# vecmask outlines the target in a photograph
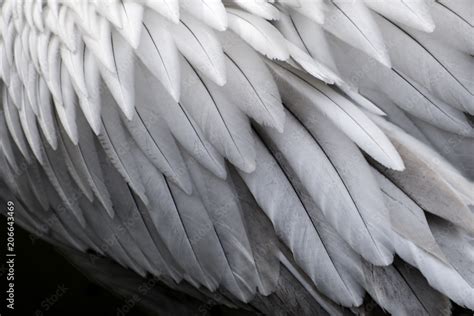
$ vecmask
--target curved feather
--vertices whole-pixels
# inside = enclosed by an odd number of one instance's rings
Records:
[[[325,216],[330,224],[343,238],[349,244],[368,260],[380,265],[388,265],[391,261],[392,255],[384,235],[378,230],[383,228],[386,223],[382,210],[370,213],[370,209],[361,208],[360,200],[355,200],[354,194],[361,194],[352,185],[350,178],[338,171],[331,161],[331,157],[301,125],[293,118],[288,117],[285,133],[281,134],[267,129],[265,134],[275,145],[288,162],[303,185]],[[343,222],[341,219],[351,217],[351,227],[341,226]],[[338,198],[328,198],[330,192],[338,192]],[[322,182],[331,185],[321,186]]]
[[[345,305],[358,305],[362,299],[356,285],[351,283],[344,271],[340,271],[340,266],[335,266],[331,259],[332,254],[328,252],[325,243],[321,238],[317,223],[311,213],[312,209],[306,209],[290,181],[289,177],[281,168],[278,161],[274,159],[262,141],[256,140],[258,166],[256,170],[250,174],[240,172],[240,175],[247,185],[260,206],[272,222],[277,234],[293,253],[295,260],[322,291],[331,298]],[[314,260],[318,256],[322,266],[314,266]],[[327,274],[332,275],[328,280],[324,279]]]
[[[443,1],[435,1],[432,6],[431,10],[434,21],[435,21],[436,27],[432,35],[435,38],[450,45],[455,48],[471,55],[474,55],[474,43],[472,40],[472,36],[471,31],[474,23],[470,20],[462,17],[462,12],[468,13],[470,10],[459,10],[455,11],[450,8],[451,3]],[[456,3],[460,3],[464,1],[456,1]]]
[[[427,211],[442,217],[472,232],[474,231],[474,215],[469,209],[463,200],[449,182],[445,180],[446,173],[437,170],[441,168],[447,168],[441,163],[437,163],[438,158],[434,155],[432,150],[425,145],[408,135],[392,124],[378,117],[373,117],[373,120],[384,129],[391,139],[404,159],[406,167],[404,175],[392,171],[384,170],[387,175],[415,201]]]
[[[252,15],[246,12],[236,9],[229,8],[227,11],[229,23],[229,28],[241,37],[251,46],[257,51],[271,59],[284,60],[289,59],[289,54],[285,40],[279,32],[269,23],[263,19]]]
[[[150,75],[144,68],[136,78],[139,89],[147,89],[145,94],[141,94],[140,98],[140,104],[137,105],[138,110],[144,113],[151,113],[154,115],[143,115],[142,119],[152,129],[159,131],[160,127],[154,127],[157,123],[162,124],[161,119],[165,121],[169,130],[184,149],[205,167],[219,177],[225,178],[226,174],[224,162],[223,158],[209,142],[200,128],[190,114],[181,103],[177,103],[169,97],[159,82]]]
[[[370,119],[363,114],[361,110],[335,91],[319,82],[311,79],[303,74],[275,65],[270,65],[271,69],[278,78],[277,82],[284,102],[295,105],[307,103],[315,107],[335,123],[337,127],[343,131],[347,135],[366,152],[385,165],[395,170],[403,170],[403,162],[393,146],[386,137],[375,125]]]
[[[402,0],[388,1],[364,0],[364,2],[367,6],[384,16],[389,18],[394,21],[402,23],[406,25],[420,30],[426,32],[432,32],[435,28],[435,24],[432,17],[427,3],[423,0],[412,0],[408,1]]]
[[[112,31],[111,37],[106,39],[110,42],[112,51],[110,56],[113,62],[113,66],[112,71],[99,64],[99,68],[102,78],[109,89],[119,107],[129,120],[132,118],[135,112],[134,110],[135,104],[135,86],[133,80],[134,76],[133,76],[135,65],[132,47],[119,35]]]
[[[147,10],[144,18],[143,25],[144,29],[141,36],[140,44],[137,50],[137,55],[143,63],[150,71],[163,85],[175,100],[178,101],[180,94],[180,76],[178,52],[171,35],[158,16]]]
[[[413,79],[431,92],[434,96],[463,111],[474,113],[474,98],[465,85],[456,78],[425,45],[397,25],[382,17],[377,17],[377,22],[386,38],[391,40],[387,43],[394,68]]]
[[[361,0],[356,0],[349,2],[342,0],[335,0],[330,2],[329,9],[323,27],[328,31],[344,41],[368,54],[387,67],[391,67],[390,59],[382,37],[370,11]]]
[[[182,89],[183,92],[180,104],[187,110],[219,153],[227,158],[240,169],[249,172],[255,170],[255,155],[249,122],[245,115],[232,104],[225,96],[218,86],[201,78],[186,62],[182,62],[182,75],[184,82],[187,86]]]
[[[190,14],[182,13],[180,23],[171,27],[172,32],[176,45],[179,50],[194,68],[201,72],[217,84],[221,86],[226,83],[225,65],[225,61],[221,46],[213,30],[201,22],[192,17]]]
[[[221,0],[180,0],[179,2],[182,9],[193,15],[198,19],[210,26],[219,31],[223,31],[228,27],[228,22],[225,8]]]
[[[230,32],[226,32],[219,37],[222,43],[226,57],[226,66],[228,74],[228,81],[225,87],[225,92],[229,99],[248,115],[261,124],[271,126],[283,132],[284,122],[284,114],[279,91],[270,73],[265,64],[255,52],[234,34]]]

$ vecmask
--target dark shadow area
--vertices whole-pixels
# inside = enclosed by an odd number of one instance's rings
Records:
[[[151,295],[151,301],[156,298],[155,302],[148,302],[148,309],[140,305],[147,306],[146,299],[136,304],[130,304],[130,296],[125,298],[108,290],[89,279],[94,273],[82,272],[83,268],[75,260],[69,261],[74,257],[68,255],[70,259],[66,259],[55,247],[35,237],[17,225],[15,229],[15,311],[6,308],[5,292],[7,288],[6,277],[8,270],[5,253],[6,241],[6,218],[0,214],[0,235],[1,259],[0,263],[1,295],[0,307],[1,315],[41,316],[45,315],[72,316],[94,315],[107,316],[177,315],[181,313],[155,313],[153,304],[160,304],[159,296]],[[252,315],[247,312],[232,310],[222,307],[193,302],[196,307],[192,309],[192,315],[213,316],[223,315],[227,316],[242,315]],[[184,298],[179,294],[174,295],[172,290],[165,294],[170,297],[171,309],[180,310],[178,301]],[[453,304],[453,316],[471,316],[472,312]],[[117,269],[119,274],[122,269],[125,276],[133,273],[114,264],[102,274]],[[386,315],[381,309],[370,310],[367,315]],[[137,280],[127,283],[133,285]]]
[[[0,270],[1,278],[1,307],[2,315],[19,315],[23,316],[32,315],[57,315],[66,316],[101,315],[106,316],[117,315],[117,309],[126,304],[124,300],[98,285],[92,282],[72,265],[50,245],[43,241],[32,236],[17,225],[15,229],[15,310],[13,314],[6,306],[5,293],[7,287],[6,280],[7,267],[5,266],[6,220],[4,216],[0,216],[1,256]],[[127,315],[132,316],[145,315],[136,307],[131,309]]]

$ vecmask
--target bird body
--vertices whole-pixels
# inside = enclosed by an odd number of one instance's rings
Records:
[[[264,0],[139,0],[41,1],[4,0],[0,7],[0,78],[2,94],[0,128],[1,197],[16,204],[18,221],[23,227],[65,250],[91,271],[94,265],[81,259],[81,253],[92,252],[143,277],[154,276],[162,285],[193,299],[181,302],[183,311],[197,300],[275,315],[365,314],[369,295],[374,303],[393,315],[448,315],[452,303],[474,310],[474,206],[473,57],[472,41],[473,4],[468,0],[385,0]]]

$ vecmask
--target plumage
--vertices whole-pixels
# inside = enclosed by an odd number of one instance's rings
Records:
[[[386,47],[379,29],[369,9],[364,5],[362,0],[357,0],[349,2],[338,0],[330,1],[329,9],[323,27],[331,33],[353,46],[363,51],[374,58],[387,67],[391,66],[390,58]]]
[[[454,309],[474,310],[474,260],[473,69],[472,12],[470,0],[353,0],[108,0],[69,1],[61,0],[4,0],[0,7],[0,201],[14,201],[17,224],[56,246],[61,252],[118,294],[135,297],[154,314],[209,312],[214,304],[239,314],[292,315],[340,315],[389,313],[395,315],[450,315]],[[140,285],[153,281],[153,292],[141,294]]]
[[[142,32],[140,43],[137,49],[137,55],[144,64],[155,77],[158,78],[163,85],[175,100],[178,101],[180,94],[180,83],[179,58],[175,42],[173,40],[168,27],[165,27],[164,23],[160,16],[155,14],[151,11],[146,11],[143,23],[144,30]]]
[[[183,14],[182,15],[180,24],[171,27],[174,40],[178,49],[190,64],[196,69],[220,86],[223,86],[226,82],[226,78],[224,56],[221,46],[214,31],[209,27],[193,18],[191,15]],[[178,68],[173,71],[179,71]]]
[[[280,60],[285,60],[289,57],[289,53],[282,35],[268,22],[262,18],[250,14],[241,10],[229,8],[227,11],[229,23],[229,29],[233,31],[240,36],[251,45],[254,49],[268,57],[268,58]]]
[[[390,123],[377,118],[377,122],[382,126],[394,143],[404,159],[406,167],[406,176],[403,177],[388,170],[386,172],[402,189],[412,194],[414,199],[427,211],[433,213],[461,226],[471,233],[474,231],[474,216],[464,201],[455,188],[456,184],[449,184],[453,181],[451,177],[451,170],[445,170],[444,162],[441,159],[438,164],[437,160],[442,158],[437,157],[435,153],[431,152],[429,148]],[[430,195],[420,195],[419,199],[416,194],[416,190],[427,191],[437,190],[436,194]],[[426,184],[433,182],[438,182],[435,188]],[[473,186],[467,181],[466,186]]]
[[[355,106],[352,102],[336,92],[332,88],[315,81],[301,73],[294,70],[287,70],[280,66],[272,65],[271,68],[280,79],[277,81],[283,94],[283,101],[289,103],[309,102],[330,119],[355,142],[367,152],[386,166],[395,170],[403,170],[404,166],[400,157],[386,137],[365,115],[362,111]],[[294,95],[300,96],[296,99]],[[327,106],[329,104],[334,106]]]

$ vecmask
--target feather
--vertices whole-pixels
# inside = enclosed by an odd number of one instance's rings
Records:
[[[341,43],[333,42],[336,51],[345,52],[336,55],[339,68],[344,78],[355,85],[377,104],[387,109],[386,102],[393,103],[408,113],[434,125],[449,131],[462,135],[469,135],[472,129],[464,114],[459,110],[452,107],[434,96],[425,88],[403,73],[394,68],[388,69],[379,65],[363,54]],[[386,95],[389,98],[380,98],[381,93]]]
[[[83,67],[84,77],[86,81],[87,91],[87,96],[79,95],[79,104],[90,126],[96,135],[100,134],[101,124],[101,106],[100,91],[101,83],[99,69],[96,61],[92,53],[87,48],[84,54]]]
[[[102,77],[119,107],[129,120],[131,119],[135,113],[134,109],[135,103],[134,96],[135,94],[133,78],[134,68],[135,64],[133,56],[133,50],[123,38],[112,31],[112,36],[106,40],[111,42],[112,49],[111,56],[114,66],[113,71],[108,70],[103,66],[99,65],[99,69]]]
[[[1,50],[0,48],[1,56],[1,63],[0,61],[1,67],[1,76],[3,83],[4,81],[6,85],[7,84],[10,82],[10,75],[8,59],[7,58],[5,45],[2,41]]]
[[[399,22],[411,27],[418,29],[425,32],[432,32],[435,28],[435,24],[430,13],[430,9],[425,0],[416,0],[406,1],[402,0],[388,1],[364,0],[364,3],[370,8],[384,16],[396,22]]]
[[[61,67],[60,75],[61,91],[60,99],[54,98],[54,103],[56,111],[58,117],[69,137],[74,144],[77,144],[78,140],[78,132],[76,122],[76,109],[77,97],[74,91],[70,77],[65,67]]]
[[[252,298],[256,291],[257,283],[257,274],[255,263],[245,227],[244,226],[239,203],[233,190],[232,184],[227,181],[219,179],[215,177],[197,164],[191,159],[187,158],[186,162],[191,174],[203,206],[209,215],[212,225],[209,229],[216,234],[225,256],[226,269],[221,282],[230,292],[241,300],[247,302]],[[207,234],[207,229],[200,234],[204,236]]]
[[[41,169],[41,166],[35,162],[28,166],[26,173],[28,179],[30,184],[30,186],[41,207],[46,210],[51,207],[50,202],[48,199],[46,190],[45,189],[46,183],[47,181],[45,176]]]
[[[147,7],[153,10],[168,19],[175,24],[179,23],[179,14],[180,16],[179,7],[179,0],[147,0],[146,3]],[[149,15],[149,10],[147,10],[146,15]]]
[[[228,23],[227,19],[226,10],[221,0],[179,0],[180,9],[181,8],[194,16],[198,19],[210,26],[218,31],[224,31],[227,27]]]
[[[451,306],[449,300],[439,293],[431,288],[421,274],[405,263],[398,260],[392,266],[386,267],[376,267],[366,266],[364,270],[365,280],[368,291],[377,303],[393,315],[409,315],[412,313],[419,315],[449,315]]]
[[[296,63],[303,69],[308,73],[314,77],[329,84],[333,84],[335,80],[333,78],[337,76],[328,69],[323,65],[311,58],[311,56],[306,53],[291,42],[286,42],[291,56]]]
[[[59,47],[60,43],[57,37],[53,36],[50,40],[48,45],[47,52],[47,76],[46,80],[50,89],[51,93],[55,99],[60,100],[62,99],[61,90],[61,61],[59,53]]]
[[[344,84],[339,82],[338,87],[338,88],[354,102],[366,110],[376,115],[382,116],[386,116],[386,113],[383,111],[370,100],[364,96],[362,94],[360,90]]]
[[[90,17],[91,29],[95,31],[90,36],[84,35],[83,39],[88,49],[92,51],[94,55],[103,67],[112,73],[116,68],[114,60],[114,55],[111,38],[112,34],[111,27],[108,21],[95,13],[91,7],[92,13]]]
[[[238,35],[257,51],[271,59],[284,60],[289,59],[289,52],[287,48],[285,40],[281,34],[269,23],[263,19],[237,9],[228,8],[227,12],[229,23],[229,28]]]
[[[167,247],[185,273],[184,278],[192,284],[196,286],[201,284],[211,289],[215,289],[216,285],[215,274],[207,274],[209,265],[215,262],[215,269],[214,273],[219,273],[220,270],[215,259],[215,252],[210,256],[210,251],[206,254],[206,249],[199,241],[199,228],[206,227],[206,217],[208,222],[207,214],[197,205],[195,209],[190,209],[189,199],[193,200],[193,196],[189,196],[172,184],[167,182],[165,178],[151,165],[144,156],[132,148],[131,152],[134,153],[136,161],[139,162],[137,169],[145,185],[146,190],[145,192],[149,197],[148,206],[150,210],[150,215],[157,230]],[[205,235],[207,242],[214,241],[211,235]],[[215,246],[210,249],[215,250]],[[199,201],[194,199],[194,202]]]
[[[420,141],[426,144],[430,144],[431,143],[419,127],[415,125],[413,117],[410,116],[404,112],[386,97],[383,95],[373,91],[365,92],[364,90],[364,94],[368,96],[373,100],[384,100],[381,102],[376,101],[379,104],[383,104],[383,108],[387,111],[386,119],[401,128],[407,133],[414,137]]]
[[[147,95],[147,91],[155,88],[147,86],[150,82],[145,79],[136,78],[135,82],[137,83],[137,101],[141,106],[137,105],[135,114],[132,120],[128,120],[124,116],[122,120],[128,130],[138,146],[156,167],[167,177],[184,191],[191,194],[192,189],[191,180],[178,148],[168,128],[158,112],[154,109],[155,105],[150,102],[156,102],[152,101],[147,98],[141,97]],[[143,75],[137,73],[137,77]]]
[[[308,298],[314,305],[314,301],[326,311],[330,315],[348,315],[349,313],[343,308],[340,305],[336,304],[322,294],[311,284],[306,276],[299,268],[291,258],[287,252],[283,253],[284,249],[277,254],[282,266],[282,274],[281,283],[286,285],[290,284],[297,285],[296,289],[304,289],[308,294]],[[298,296],[297,294],[294,304],[298,311],[300,304],[303,310],[307,305],[299,303]],[[293,295],[288,295],[294,299]],[[315,310],[310,309],[312,313]]]
[[[383,197],[378,185],[373,177],[367,164],[360,152],[354,144],[330,122],[326,121],[323,115],[318,111],[314,111],[309,104],[301,106],[288,105],[288,110],[295,114],[300,122],[308,130],[327,158],[331,163],[332,168],[336,170],[338,176],[344,185],[344,189],[348,192],[353,206],[357,211],[359,216],[363,219],[363,224],[368,226],[367,231],[375,236],[372,240],[377,249],[380,246],[378,254],[380,257],[390,258],[390,242],[384,238],[384,231],[389,230],[389,215],[387,210],[384,205]],[[376,262],[381,259],[371,259]],[[344,157],[351,157],[350,161]]]
[[[62,44],[68,49],[73,52],[75,52],[77,48],[76,46],[75,37],[77,36],[77,32],[75,30],[75,26],[74,19],[71,18],[71,10],[66,7],[68,6],[60,6],[58,18],[55,21],[57,28],[57,32],[55,33],[60,39]]]
[[[278,89],[269,71],[264,63],[256,53],[240,39],[230,31],[222,34],[219,38],[223,46],[226,57],[226,66],[228,74],[228,80],[225,86],[225,93],[233,103],[237,105],[240,109],[259,123],[264,125],[273,127],[282,132],[284,125],[284,114],[280,96]]]
[[[115,221],[101,212],[97,212],[93,217],[90,216],[91,212],[86,214],[89,215],[88,221],[92,231],[98,236],[97,238],[99,242],[102,240],[107,240],[105,246],[109,256],[121,262],[124,266],[129,268],[139,275],[144,277],[148,271],[154,270],[149,265],[149,263],[135,243],[131,238],[127,230],[122,227],[115,216]],[[83,208],[93,208],[94,205],[84,203]]]
[[[83,195],[91,202],[92,202],[94,198],[93,193],[84,176],[74,165],[72,158],[66,150],[65,148],[64,141],[62,138],[63,136],[59,137],[58,147],[58,151],[63,158],[69,174]],[[68,136],[64,133],[64,137]]]
[[[248,239],[250,243],[259,279],[257,284],[258,292],[266,296],[274,292],[277,286],[278,281],[280,277],[280,264],[277,256],[279,244],[280,243],[270,220],[266,217],[264,212],[260,209],[246,185],[235,169],[231,167],[230,174],[234,185],[236,189],[235,193],[239,200],[242,212],[242,218],[245,219],[245,227],[248,235]]]
[[[412,118],[416,125],[423,133],[435,149],[442,155],[463,174],[470,179],[474,179],[473,169],[471,163],[471,157],[474,156],[474,139],[472,138],[460,136],[440,130],[440,129],[433,126]]]
[[[44,31],[44,24],[41,16],[42,14],[42,4],[38,2],[34,2],[33,5],[33,21],[36,27],[37,27],[39,31]]]
[[[120,12],[120,7],[118,4],[118,0],[111,0],[106,2],[100,1],[94,1],[94,5],[90,7],[90,11],[91,10],[97,11],[101,17],[102,16],[108,21],[119,28],[123,27],[122,15]],[[88,16],[90,15],[85,15]]]
[[[412,143],[410,147],[418,149],[417,153],[420,159],[427,161],[432,169],[435,170],[458,195],[461,200],[467,205],[474,205],[474,200],[471,193],[474,189],[474,185],[471,181],[467,179],[443,157],[436,152],[432,148],[425,146],[419,146],[413,147],[416,146]]]
[[[56,122],[53,115],[53,108],[51,96],[46,83],[40,76],[38,80],[37,93],[37,100],[39,112],[38,115],[38,121],[41,128],[48,142],[54,150],[57,148],[57,143]]]
[[[172,25],[170,29],[178,49],[192,66],[221,87],[226,83],[225,64],[225,60],[221,46],[213,30],[208,27],[188,14],[182,12],[181,17],[181,23],[176,25]],[[173,70],[177,71],[178,69]]]
[[[471,263],[474,261],[474,250],[473,237],[461,229],[449,224],[448,222],[436,216],[428,215],[428,222],[434,237],[442,250],[446,255],[449,262],[453,267],[471,287],[474,287],[474,268]],[[453,247],[453,245],[459,245],[459,247]]]
[[[452,301],[462,307],[473,308],[474,183],[464,176],[473,176],[470,151],[473,143],[472,16],[469,0],[409,0],[384,2],[331,0],[180,0],[110,1],[9,0],[0,4],[0,89],[3,94],[0,106],[0,200],[14,200],[19,225],[65,251],[90,252],[91,264],[84,265],[122,294],[134,294],[130,283],[122,289],[123,278],[101,277],[96,260],[103,256],[130,270],[134,286],[139,284],[133,274],[176,291],[177,299],[205,301],[204,310],[216,304],[246,312],[274,315],[333,315],[387,313],[398,315],[449,315]],[[157,308],[150,294],[141,303]]]
[[[18,147],[23,156],[27,161],[31,161],[31,156],[28,147],[26,138],[21,126],[19,114],[13,107],[9,94],[4,91],[3,96],[3,106],[6,124],[15,143]]]
[[[454,3],[450,1],[442,0],[436,0],[436,3],[448,9],[452,12],[454,13],[464,20],[468,22],[471,22],[471,25],[474,18],[474,12],[471,4],[469,0],[461,0],[457,1]]]
[[[422,250],[406,239],[394,236],[393,239],[396,251],[403,260],[419,269],[427,280],[431,287],[446,295],[458,304],[473,309],[473,304],[474,292],[472,287],[449,265],[447,265],[433,256]]]
[[[28,41],[29,53],[32,62],[38,74],[41,73],[41,70],[39,62],[38,53],[39,34],[36,29],[31,29],[29,35]]]
[[[59,206],[63,205],[63,210],[70,211],[74,216],[77,221],[83,229],[86,225],[86,221],[83,213],[78,204],[78,200],[82,197],[68,175],[68,171],[61,158],[45,145],[44,148],[46,154],[42,166],[48,178],[55,190],[59,195],[62,201]]]
[[[181,103],[177,103],[169,97],[160,84],[146,69],[142,69],[139,73],[136,73],[136,80],[139,91],[146,89],[147,93],[141,93],[137,107],[138,112],[143,114],[141,117],[145,124],[153,133],[158,139],[159,131],[165,129],[165,127],[155,126],[158,121],[161,125],[163,119],[166,126],[183,148],[205,167],[219,177],[225,178],[226,174],[223,158],[206,139],[199,127]],[[155,101],[160,99],[160,102]]]
[[[6,123],[5,113],[2,110],[0,113],[0,135],[1,139],[0,143],[0,147],[2,155],[6,158],[6,160],[15,173],[20,173],[21,171],[17,160],[20,160],[16,157],[14,149],[16,149],[13,144],[14,140],[12,139]],[[13,181],[13,176],[12,179]]]
[[[344,309],[335,307],[330,304],[325,305],[316,300],[304,286],[299,281],[295,276],[291,274],[290,270],[282,266],[278,286],[273,294],[267,297],[262,297],[260,300],[264,306],[256,305],[265,313],[275,313],[275,315],[282,315],[291,313],[295,315],[315,314],[320,316],[335,315],[343,315],[342,310]],[[326,299],[326,303],[330,300]],[[332,311],[332,315],[328,313]]]
[[[442,161],[434,151],[412,137],[408,135],[392,124],[378,117],[371,117],[389,136],[404,159],[406,167],[404,174],[399,173],[395,171],[384,170],[383,173],[385,174],[425,210],[442,217],[472,232],[474,231],[474,214],[471,212],[457,192],[449,182],[444,179],[448,175],[454,175],[452,169],[448,169],[447,164],[443,162],[439,163],[437,161]],[[463,177],[457,176],[458,179]]]
[[[425,251],[436,257],[443,262],[448,262],[433,236],[423,211],[420,207],[401,190],[394,185],[391,181],[374,169],[372,170],[384,195],[385,204],[390,212],[390,219],[393,231]]]
[[[148,198],[146,195],[146,189],[142,179],[137,169],[137,163],[133,156],[132,148],[134,148],[135,142],[128,133],[120,120],[120,116],[115,111],[112,107],[115,104],[104,101],[103,106],[102,118],[103,123],[102,132],[98,137],[103,148],[111,162],[138,196],[146,203],[148,202]]]
[[[469,92],[471,96],[474,94],[474,64],[472,56],[458,50],[433,39],[427,34],[414,30],[406,29],[415,39],[419,41],[448,72]]]
[[[79,141],[77,146],[71,143],[68,139],[64,139],[64,150],[68,153],[75,168],[80,172],[98,200],[108,214],[112,217],[114,216],[113,204],[107,188],[103,180],[103,174],[97,153],[97,148],[91,133],[87,128],[82,117],[78,117],[78,126],[82,130]]]
[[[174,258],[170,251],[167,247],[163,239],[160,234],[157,230],[158,226],[156,226],[153,219],[154,217],[154,212],[159,211],[157,208],[149,209],[137,196],[133,195],[133,199],[136,205],[148,232],[152,240],[159,252],[162,257],[164,262],[164,266],[163,275],[169,276],[174,282],[178,283],[183,281],[183,270]]]
[[[249,122],[245,115],[232,104],[224,95],[217,85],[207,81],[199,76],[184,60],[182,66],[182,77],[186,87],[182,89],[182,98],[180,103],[190,114],[204,133],[220,154],[227,158],[240,169],[249,172],[255,170],[255,155]]]
[[[66,67],[71,78],[75,90],[78,95],[87,95],[87,91],[83,67],[84,57],[84,44],[80,40],[78,46],[75,52],[70,51],[67,47],[60,47],[60,54],[62,62],[62,66]]]
[[[258,167],[254,173],[250,174],[240,173],[242,177],[262,209],[272,222],[279,237],[292,251],[296,262],[306,273],[321,291],[334,300],[347,306],[360,304],[362,298],[357,286],[351,282],[347,272],[341,270],[340,266],[334,265],[333,258],[334,254],[331,247],[331,241],[324,240],[321,236],[322,232],[317,220],[314,216],[314,209],[306,208],[297,194],[288,175],[280,169],[279,163],[272,158],[262,142],[257,141]],[[314,266],[316,256],[320,265]]]
[[[304,1],[296,0],[297,3],[291,8],[299,13],[305,16],[315,22],[322,25],[325,21],[325,14],[327,10],[327,6],[325,5],[323,1],[319,0],[313,1]]]
[[[22,99],[23,100],[21,108],[19,114],[20,123],[23,129],[25,137],[34,155],[39,162],[42,163],[44,159],[44,153],[40,144],[40,136],[37,125],[36,118],[30,106],[26,105],[27,99],[25,95]]]
[[[270,3],[264,1],[260,2],[240,0],[230,0],[229,2],[236,5],[252,14],[260,17],[267,20],[278,20],[280,14],[279,10]]]
[[[331,2],[323,28],[337,37],[355,47],[363,51],[384,65],[390,68],[391,66],[390,58],[381,35],[370,11],[361,0],[354,0],[349,3],[342,0],[335,0]]]
[[[180,77],[178,51],[171,35],[159,17],[150,11],[147,11],[143,20],[144,29],[141,36],[140,44],[136,52],[138,57],[149,70],[163,85],[174,99],[178,102],[180,95]]]
[[[343,131],[347,135],[366,152],[385,165],[396,170],[403,170],[403,162],[393,146],[382,132],[356,106],[332,89],[295,71],[288,70],[280,66],[270,65],[270,67],[279,80],[277,82],[284,102],[295,105],[307,103],[315,107],[335,123],[337,127]]]
[[[137,49],[140,41],[143,24],[142,26],[143,13],[144,9],[142,4],[131,1],[121,1],[117,6],[120,13],[122,24],[120,28],[117,28],[118,32],[125,38],[132,48]]]
[[[49,46],[50,38],[51,34],[48,32],[43,32],[45,33],[41,33],[38,35],[38,39],[37,48],[36,46],[38,57],[38,61],[40,68],[40,72],[43,76],[46,81],[48,80],[49,74],[48,58]]]
[[[115,171],[112,166],[104,166],[104,185],[110,188],[113,183],[114,190],[111,193],[111,198],[116,202],[114,208],[115,212],[114,221],[114,226],[116,226],[120,234],[129,234],[131,238],[131,242],[136,245],[137,250],[143,253],[142,257],[147,261],[151,272],[157,276],[170,273],[170,269],[167,265],[158,248],[151,237],[139,211],[132,194],[126,184],[121,178],[120,174]]]
[[[282,30],[282,33],[290,40],[301,49],[305,50],[312,57],[328,67],[333,71],[337,72],[337,68],[333,56],[335,52],[332,51],[327,40],[327,32],[325,32],[321,25],[315,23],[301,14],[297,13],[292,13],[289,17],[290,21],[296,32],[293,36],[289,36],[288,32]],[[281,19],[283,23],[285,19]]]
[[[362,199],[358,200],[358,193],[362,196],[370,192],[358,191],[347,175],[338,170],[330,159],[333,159],[332,154],[327,152],[329,148],[323,149],[309,133],[294,118],[288,119],[285,134],[279,134],[265,129],[265,134],[278,149],[285,158],[305,188],[326,217],[331,226],[355,249],[371,262],[383,265],[389,264],[391,260],[391,252],[381,231],[386,223],[382,208],[379,212],[364,208],[358,203],[363,203]],[[341,217],[351,218],[351,226],[342,228],[341,223]],[[338,199],[328,198],[328,193],[337,191]],[[327,183],[332,185],[321,186],[320,183]],[[367,181],[370,182],[370,173]],[[344,173],[349,172],[344,168]],[[377,200],[372,197],[372,202]]]
[[[387,43],[394,69],[412,78],[429,91],[436,97],[461,110],[474,113],[474,99],[472,95],[468,90],[433,54],[428,48],[400,27],[382,17],[377,17],[377,22],[383,33],[386,38],[391,40]],[[419,69],[421,64],[422,70]]]
[[[459,10],[455,11],[451,8],[452,4],[444,1],[435,1],[431,8],[432,15],[436,25],[436,27],[432,35],[435,38],[459,50],[472,55],[474,54],[474,43],[472,40],[472,36],[471,32],[473,25],[473,19],[465,19],[462,15],[467,13],[470,9],[464,10]],[[456,3],[461,3],[464,1],[456,1]]]

